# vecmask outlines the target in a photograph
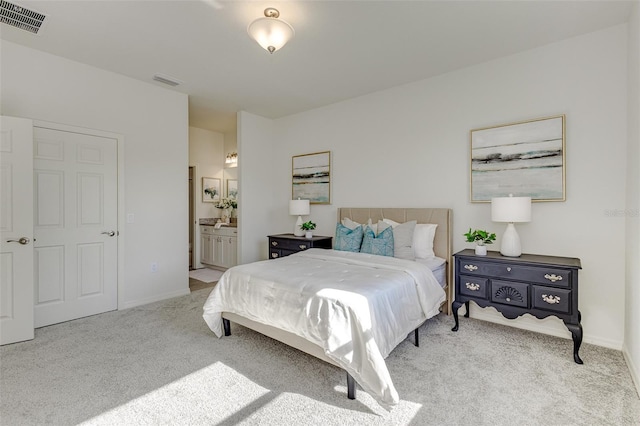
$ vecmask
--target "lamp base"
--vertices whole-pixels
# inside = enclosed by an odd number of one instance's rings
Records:
[[[301,228],[303,222],[301,216],[298,216],[298,218],[294,227],[294,232],[293,232],[295,236],[299,236],[300,237],[305,235],[305,231]]]
[[[515,227],[513,223],[509,223],[503,235],[501,245],[500,252],[503,256],[512,257],[518,257],[522,254],[521,249],[521,244],[519,236],[516,231]]]

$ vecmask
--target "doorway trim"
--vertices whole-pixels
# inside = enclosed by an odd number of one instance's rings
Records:
[[[33,127],[45,128],[55,130],[89,135],[114,139],[117,141],[117,196],[118,203],[117,210],[117,230],[118,234],[117,245],[118,252],[117,257],[117,309],[119,310],[124,304],[123,297],[124,293],[124,282],[123,282],[125,263],[125,225],[125,195],[123,190],[124,186],[124,136],[120,134],[100,130],[81,127],[39,120],[33,120]]]
[[[192,255],[194,258],[193,269],[199,269],[203,267],[200,261],[200,232],[198,214],[198,207],[200,191],[201,191],[200,184],[201,181],[198,164],[189,164],[188,167],[193,169],[192,207],[194,214],[194,225],[192,239],[193,237],[193,251]]]

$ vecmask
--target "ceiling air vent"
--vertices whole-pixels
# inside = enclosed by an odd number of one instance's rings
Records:
[[[7,24],[32,33],[37,34],[41,27],[45,18],[45,15],[39,13],[4,0],[0,0],[0,22]]]
[[[158,82],[172,86],[177,86],[182,83],[181,81],[169,76],[162,74],[158,74],[153,75],[153,80],[158,81]]]

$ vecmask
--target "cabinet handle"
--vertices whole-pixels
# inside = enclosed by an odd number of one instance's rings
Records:
[[[278,253],[271,253],[271,257],[273,258],[277,258],[278,257]]]
[[[511,267],[507,267],[506,269],[509,273],[511,271]]]
[[[542,297],[543,301],[544,301],[549,304],[555,304],[560,303],[561,299],[559,296],[555,295],[549,295],[543,294]]]
[[[274,245],[274,247],[278,245],[278,242],[277,241],[272,241],[271,243],[273,247]]]
[[[299,247],[301,250],[305,250],[307,247],[306,245],[299,245]]]
[[[465,269],[469,271],[474,271],[478,269],[478,267],[474,265],[464,265],[464,269]]]
[[[466,288],[472,291],[478,291],[480,287],[480,285],[476,283],[472,283],[466,282],[468,283],[465,283]]]
[[[560,281],[562,280],[562,276],[557,275],[553,274],[545,274],[544,277],[552,282]]]

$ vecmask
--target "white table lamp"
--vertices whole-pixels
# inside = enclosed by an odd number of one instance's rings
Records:
[[[492,198],[491,203],[492,221],[497,222],[507,222],[508,224],[502,238],[500,253],[504,256],[513,257],[517,257],[521,255],[521,244],[519,236],[516,231],[514,223],[519,222],[531,222],[531,197],[514,197],[511,193],[508,197],[502,197]]]
[[[290,200],[289,205],[289,214],[294,216],[298,216],[293,232],[295,236],[302,236],[306,233],[301,227],[302,223],[303,223],[301,215],[309,215],[310,211],[310,205],[309,200],[296,199],[298,200]]]

